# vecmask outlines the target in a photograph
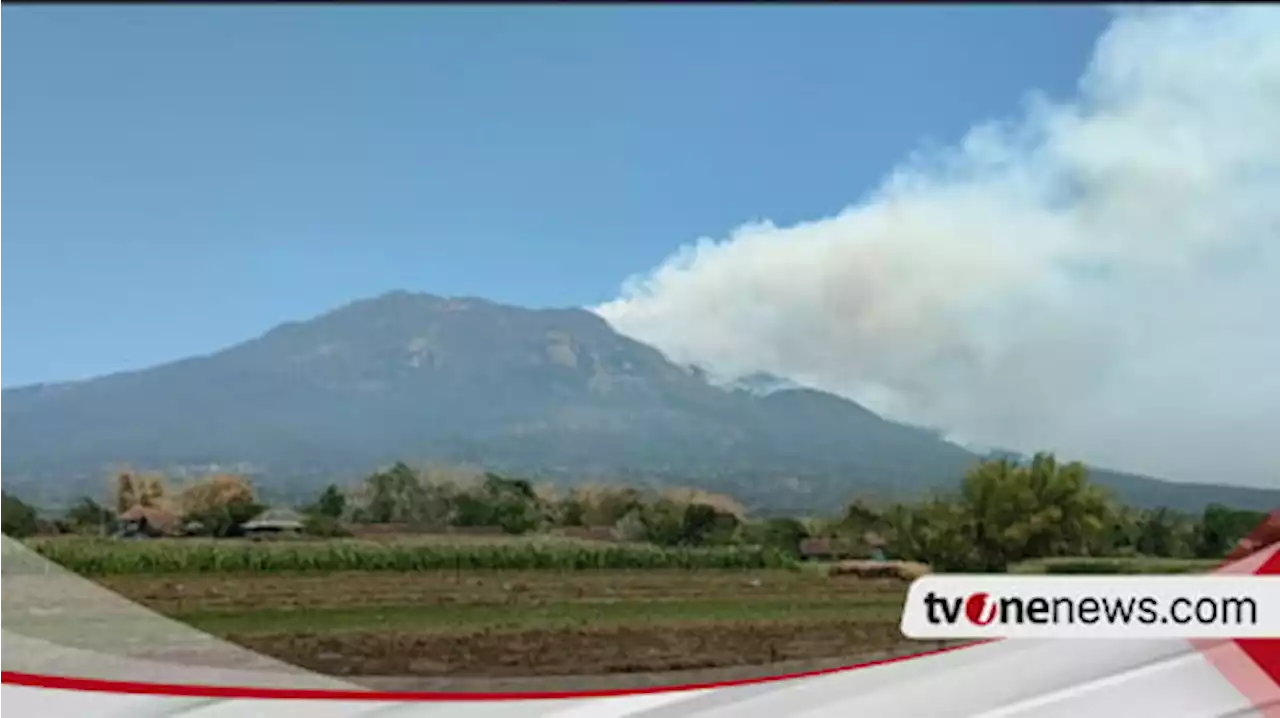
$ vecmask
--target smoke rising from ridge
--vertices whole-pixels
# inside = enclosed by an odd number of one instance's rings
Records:
[[[651,273],[629,279],[618,299],[594,309],[620,331],[653,344],[677,361],[696,362],[725,377],[768,371],[851,397],[893,418],[934,426],[966,440],[1026,450],[1048,448],[1089,462],[1179,479],[1280,486],[1280,79],[1280,10],[1264,6],[1121,10],[1099,40],[1072,101],[1060,104],[1032,94],[1019,119],[976,126],[956,148],[909,158],[869,197],[831,217],[784,228],[765,223],[740,227],[722,241],[704,239],[682,249]]]

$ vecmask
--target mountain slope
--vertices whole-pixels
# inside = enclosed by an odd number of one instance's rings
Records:
[[[577,309],[531,310],[466,299],[397,292],[353,303],[308,321],[285,324],[253,340],[207,356],[87,381],[4,390],[5,478],[21,482],[100,481],[104,471],[122,463],[148,467],[239,462],[256,466],[264,483],[306,487],[398,459],[475,462],[497,468],[568,479],[595,477],[680,480],[734,493],[757,507],[829,509],[857,490],[904,495],[953,484],[977,456],[924,430],[886,421],[854,402],[766,377],[722,389],[695,371],[672,364],[655,349],[620,335],[594,314]],[[1280,503],[1280,492],[1184,485],[1103,472],[1096,476],[1133,503],[1195,509],[1212,500],[1246,506]]]

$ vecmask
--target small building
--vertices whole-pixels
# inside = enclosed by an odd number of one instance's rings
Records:
[[[120,534],[125,537],[132,538],[154,538],[174,535],[180,527],[180,518],[171,513],[155,507],[135,505],[117,517],[120,524]]]
[[[870,559],[874,561],[885,561],[889,559],[886,552],[887,546],[887,541],[879,534],[868,530],[863,537],[863,541],[869,552]]]
[[[821,537],[811,537],[801,541],[799,548],[802,558],[809,560],[824,561],[830,561],[841,560],[857,556],[860,551],[856,543],[843,538]]]
[[[869,531],[864,534],[861,540],[850,538],[818,537],[809,538],[802,540],[798,549],[803,559],[818,561],[837,561],[868,558],[875,561],[887,560],[885,540],[878,534]]]
[[[278,508],[266,510],[251,520],[244,523],[241,527],[246,535],[252,537],[259,537],[285,535],[296,535],[301,533],[304,527],[303,517],[297,512],[286,508]]]

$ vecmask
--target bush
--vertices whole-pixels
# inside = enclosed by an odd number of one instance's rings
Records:
[[[35,509],[8,493],[0,493],[3,533],[12,537],[21,538],[32,536],[37,532],[37,517]]]
[[[344,538],[351,537],[352,533],[336,518],[326,515],[312,515],[305,518],[303,524],[303,533],[309,536],[324,538]]]

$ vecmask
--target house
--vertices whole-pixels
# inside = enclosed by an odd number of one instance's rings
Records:
[[[121,527],[120,534],[125,537],[136,538],[152,538],[175,535],[179,529],[181,521],[179,517],[171,513],[158,508],[140,505],[135,505],[118,516]]]
[[[242,524],[241,528],[247,536],[256,537],[282,535],[295,535],[302,532],[304,525],[303,517],[297,512],[286,508],[267,509],[254,518]]]
[[[815,537],[802,540],[798,549],[803,559],[825,561],[839,560],[856,556],[862,552],[858,544],[847,539],[826,537]]]
[[[821,537],[809,538],[802,540],[798,549],[803,559],[825,561],[837,561],[855,558],[869,558],[875,561],[884,561],[887,557],[885,551],[887,542],[878,534],[868,531],[861,539]]]
[[[880,534],[870,531],[864,533],[863,542],[869,552],[870,559],[874,561],[887,561],[887,556],[886,550],[887,546],[887,542]]]

